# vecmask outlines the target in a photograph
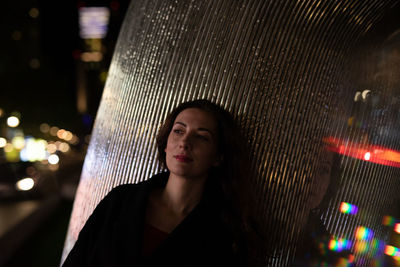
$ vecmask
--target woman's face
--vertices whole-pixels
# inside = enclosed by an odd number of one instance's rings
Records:
[[[217,123],[212,115],[200,109],[194,108],[188,108],[179,113],[175,120],[171,131],[168,137],[167,145],[165,149],[166,155],[166,161],[167,167],[171,174],[181,177],[190,178],[207,178],[210,168],[220,164],[220,157],[217,149],[218,145],[217,142],[218,138]]]
[[[308,201],[309,207],[312,209],[316,208],[321,202],[327,191],[330,181],[331,177],[331,173],[333,161],[333,153],[326,150],[324,150],[322,155],[320,159],[316,170],[316,174],[314,178],[310,194]]]

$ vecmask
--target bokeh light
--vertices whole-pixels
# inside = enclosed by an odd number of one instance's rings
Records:
[[[50,128],[50,133],[52,136],[56,136],[58,131],[60,130],[58,127],[54,126]]]
[[[35,184],[33,179],[29,177],[19,180],[16,184],[16,187],[18,190],[25,191],[31,190],[34,186],[34,184]]]
[[[4,148],[6,145],[7,144],[7,140],[4,138],[0,137],[0,148]]]
[[[48,162],[53,165],[54,165],[58,164],[59,160],[59,159],[58,155],[54,154],[50,155],[48,158]]]
[[[43,133],[48,133],[50,130],[50,126],[46,123],[42,123],[40,126],[40,131]]]
[[[14,150],[14,146],[10,143],[7,143],[4,147],[4,151],[7,153],[12,152]]]
[[[10,127],[16,127],[20,124],[20,120],[15,116],[10,116],[7,120],[7,125]]]
[[[12,145],[13,145],[15,149],[22,150],[25,146],[25,141],[24,137],[20,136],[17,136],[12,139]]]
[[[31,8],[29,11],[29,16],[33,18],[37,18],[39,15],[39,10],[36,8]]]
[[[47,151],[51,154],[55,153],[57,150],[57,146],[53,143],[49,143],[46,148]]]
[[[46,153],[47,142],[45,140],[41,139],[36,139],[32,137],[30,137],[25,140],[26,144],[23,150],[21,151],[20,156],[22,161],[31,161],[29,162],[37,161],[41,161],[45,159],[46,159],[47,154]]]
[[[59,146],[59,149],[60,151],[65,153],[69,151],[70,150],[70,146],[66,143],[65,142],[61,142]]]

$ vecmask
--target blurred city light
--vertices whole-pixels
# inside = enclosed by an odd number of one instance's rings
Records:
[[[27,178],[22,179],[17,182],[16,185],[17,189],[23,191],[27,191],[32,189],[34,185],[34,180],[31,178],[27,177]]]
[[[43,133],[48,133],[50,130],[50,126],[46,123],[42,123],[40,126],[40,131]]]
[[[29,16],[33,18],[37,18],[39,15],[39,10],[36,8],[31,8],[29,11]]]
[[[4,151],[7,153],[12,152],[14,150],[14,146],[10,143],[7,143],[4,147]]]
[[[58,127],[54,126],[50,128],[50,134],[53,136],[57,136],[57,133],[60,129]]]
[[[104,7],[81,7],[79,10],[79,15],[80,37],[83,39],[97,39],[104,38],[107,33],[110,13],[108,8]]]
[[[16,127],[20,124],[20,120],[18,118],[14,116],[10,116],[7,120],[7,125],[10,127]]]
[[[64,129],[61,129],[57,131],[57,137],[61,139],[62,139],[62,137],[65,131]]]
[[[340,212],[345,213],[343,214],[348,214],[355,215],[358,211],[358,207],[349,203],[345,202],[341,202],[340,208]]]
[[[60,142],[59,149],[60,151],[65,153],[69,151],[70,149],[70,147],[67,143],[63,142],[61,144]]]
[[[53,154],[48,157],[48,162],[53,165],[54,165],[58,164],[59,160],[59,157],[55,154]]]
[[[7,144],[7,140],[4,138],[0,137],[0,148],[4,148],[6,145]]]
[[[364,159],[367,161],[369,161],[371,157],[371,153],[370,152],[366,152],[364,156]]]
[[[46,159],[47,154],[46,153],[47,142],[45,140],[41,139],[36,139],[32,137],[30,137],[25,139],[25,148],[21,151],[20,156],[22,161],[31,161],[29,162],[37,161],[41,161],[45,159]]]
[[[22,150],[25,146],[25,141],[24,137],[20,136],[17,136],[13,138],[11,142],[15,149]]]
[[[102,61],[103,57],[103,54],[100,52],[83,52],[80,56],[80,57],[83,62],[98,62]]]
[[[49,143],[46,148],[47,151],[51,154],[55,153],[57,150],[57,146],[53,143]]]

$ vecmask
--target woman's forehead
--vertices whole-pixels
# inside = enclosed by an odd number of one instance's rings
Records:
[[[198,108],[188,108],[179,113],[175,119],[174,124],[178,122],[185,125],[189,127],[206,128],[210,130],[216,131],[217,129],[217,124],[216,120],[212,114],[208,112]]]

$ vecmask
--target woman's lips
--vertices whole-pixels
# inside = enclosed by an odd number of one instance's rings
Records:
[[[176,155],[173,157],[175,157],[177,161],[182,162],[189,162],[193,161],[193,159],[187,156],[183,155]]]

